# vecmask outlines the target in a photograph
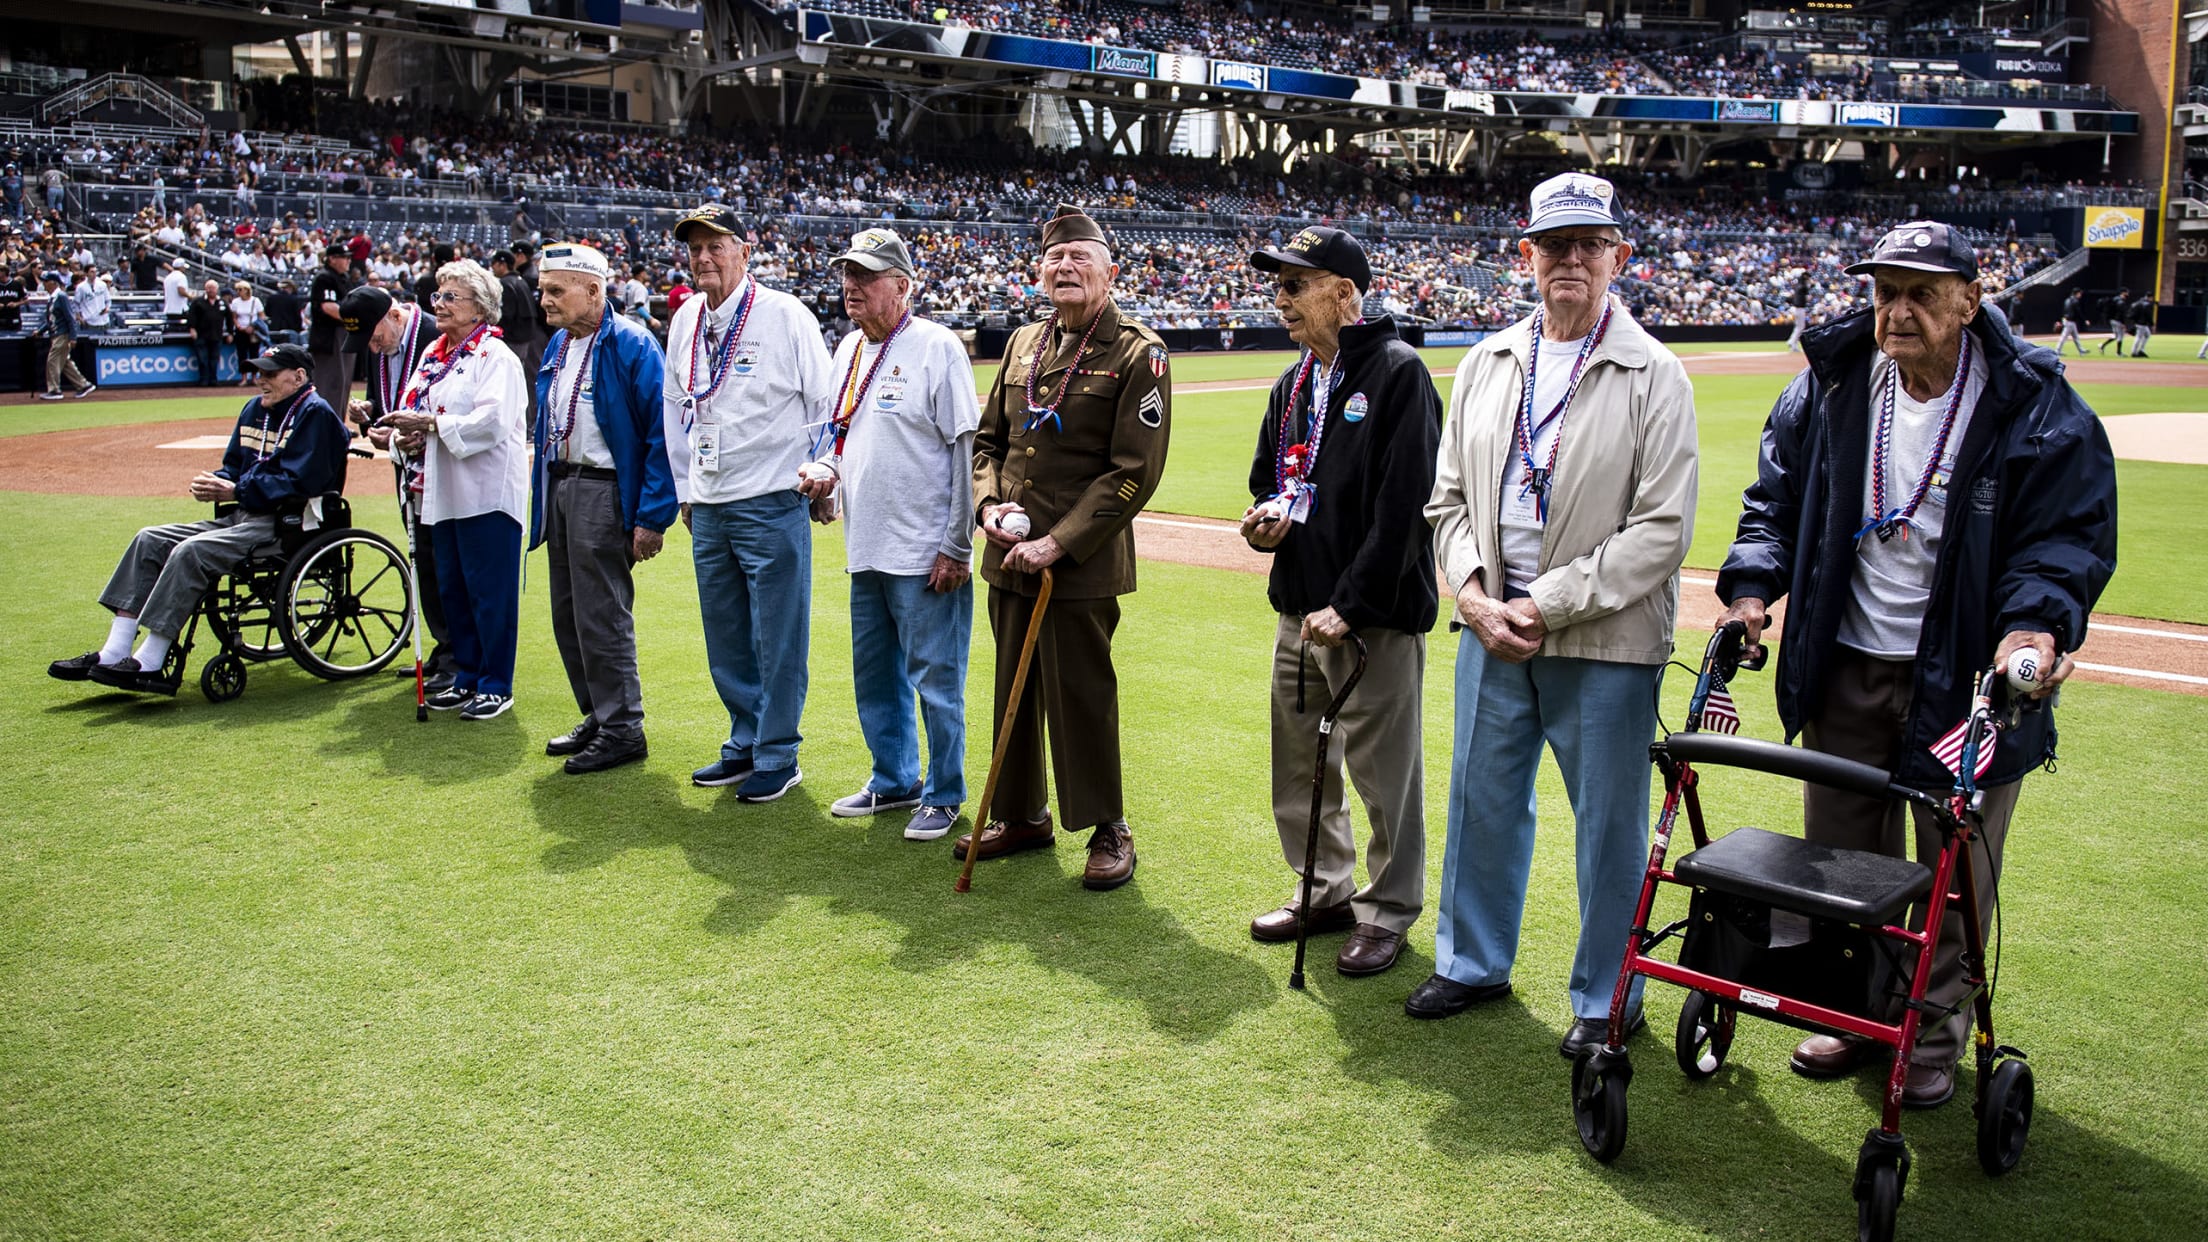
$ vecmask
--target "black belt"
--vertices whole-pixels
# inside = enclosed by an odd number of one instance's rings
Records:
[[[611,482],[618,482],[618,473],[614,469],[589,466],[560,461],[550,463],[550,473],[555,478],[572,477]]]

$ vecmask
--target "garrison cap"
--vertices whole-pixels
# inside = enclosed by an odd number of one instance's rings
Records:
[[[1100,224],[1077,206],[1061,203],[1041,228],[1041,243],[1045,251],[1058,244],[1075,241],[1093,241],[1103,245],[1109,253],[1112,248],[1110,239]]]

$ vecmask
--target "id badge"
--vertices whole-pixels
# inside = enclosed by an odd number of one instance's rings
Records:
[[[1538,498],[1517,478],[1508,478],[1501,488],[1500,525],[1504,527],[1538,530],[1543,527],[1538,505]]]
[[[1315,486],[1306,480],[1297,487],[1289,511],[1289,519],[1295,524],[1304,524],[1310,515],[1315,502]]]
[[[693,429],[693,441],[696,469],[713,473],[718,470],[719,460],[718,427],[713,424],[700,424]]]

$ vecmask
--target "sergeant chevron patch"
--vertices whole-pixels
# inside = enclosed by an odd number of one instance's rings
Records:
[[[1141,400],[1138,405],[1138,419],[1147,427],[1155,429],[1161,426],[1164,412],[1164,400],[1160,391],[1153,387]]]

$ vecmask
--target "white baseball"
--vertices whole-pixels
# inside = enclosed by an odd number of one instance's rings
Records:
[[[832,467],[816,461],[803,464],[799,472],[802,479],[809,482],[821,482],[830,481],[836,478],[836,472]]]
[[[1277,496],[1260,503],[1256,508],[1256,514],[1259,524],[1270,524],[1288,518],[1292,503],[1286,496]]]
[[[2022,649],[2009,656],[2007,678],[2012,690],[2026,694],[2036,691],[2041,680],[2041,669],[2036,653],[2029,649]]]
[[[1032,527],[1030,518],[1023,511],[1014,511],[1000,516],[998,526],[1007,535],[1016,539],[1026,539],[1030,534]]]

